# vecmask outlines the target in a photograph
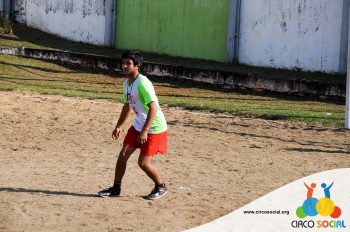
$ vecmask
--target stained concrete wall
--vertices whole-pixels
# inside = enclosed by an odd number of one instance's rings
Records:
[[[342,26],[343,8],[343,0],[243,0],[241,7],[240,42],[239,43],[239,63],[244,64],[258,66],[278,68],[299,69],[306,71],[340,72],[345,69],[339,62],[347,57],[342,57],[341,49],[345,49],[341,43]],[[343,28],[348,26],[343,24]]]
[[[9,13],[10,9],[11,2],[9,1],[11,0],[0,0],[0,12],[3,13]]]
[[[110,39],[105,37],[112,36],[105,30],[112,30],[114,26],[109,26],[111,18],[107,18],[104,16],[113,17],[115,12],[111,13],[105,11],[112,10],[111,6],[114,0],[33,0],[17,0],[16,5],[16,9],[18,12],[16,19],[20,22],[24,23],[28,26],[32,27],[75,41],[83,42],[100,45],[108,45]]]
[[[113,42],[114,28],[117,32],[116,48],[123,49],[139,49],[145,51],[184,57],[198,58],[226,62],[226,53],[229,49],[227,39],[230,11],[229,0],[137,0],[118,0],[117,10],[118,20],[115,28],[114,0],[16,0],[17,20],[25,23],[29,26],[37,28],[72,40],[95,44],[112,46]],[[318,71],[330,73],[346,73],[348,23],[348,5],[350,0],[241,0],[239,32],[238,53],[238,63],[247,65],[308,71]],[[136,16],[130,17],[129,12]]]

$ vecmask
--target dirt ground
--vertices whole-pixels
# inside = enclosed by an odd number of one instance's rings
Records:
[[[155,156],[155,163],[170,190],[167,196],[156,201],[148,201],[140,197],[149,193],[154,185],[137,166],[137,154],[133,155],[129,162],[122,188],[122,197],[107,199],[96,197],[97,191],[112,184],[116,157],[121,147],[122,140],[116,142],[111,139],[111,133],[121,110],[121,105],[110,101],[84,99],[0,91],[0,231],[179,231],[205,223],[224,215],[292,181],[316,172],[337,168],[350,167],[350,131],[303,124],[240,118],[228,115],[194,112],[173,108],[163,108],[169,125],[169,154],[165,156]],[[125,129],[132,123],[130,119]]]

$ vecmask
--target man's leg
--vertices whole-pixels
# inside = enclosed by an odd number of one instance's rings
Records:
[[[113,186],[111,187],[98,192],[98,194],[102,197],[115,197],[120,195],[121,187],[121,182],[123,177],[125,173],[126,167],[127,162],[132,153],[137,149],[135,148],[123,146],[122,150],[120,151],[116,165],[115,173],[115,177]]]
[[[131,147],[123,146],[121,151],[120,151],[116,165],[115,174],[114,184],[120,184],[125,173],[127,162],[131,155],[136,149]]]
[[[153,180],[155,184],[155,186],[149,195],[148,194],[144,199],[153,200],[163,197],[168,192],[167,188],[164,183],[163,184],[160,176],[157,170],[151,162],[152,156],[146,156],[141,154],[138,159],[138,163],[141,169]]]
[[[139,167],[154,181],[155,185],[161,185],[162,183],[161,178],[157,170],[153,164],[151,162],[153,156],[147,156],[140,154],[138,161]]]

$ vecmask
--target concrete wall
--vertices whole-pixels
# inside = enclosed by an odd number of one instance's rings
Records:
[[[114,5],[116,0],[16,0],[17,19],[29,26],[73,40],[94,44],[111,46],[116,42],[115,47],[121,49],[139,49],[144,51],[184,57],[196,58],[226,62],[228,51],[238,51],[238,63],[247,65],[308,71],[320,71],[330,73],[346,73],[348,31],[349,25],[349,0],[169,0],[117,0],[117,22],[115,26],[115,13]],[[239,42],[233,47],[227,43],[235,37],[230,30],[231,21],[236,13],[230,2],[241,2],[239,30]],[[114,29],[118,33],[114,41]]]
[[[340,65],[340,60],[347,58],[342,56],[341,51],[346,48],[341,44],[343,5],[343,0],[242,0],[241,11],[240,37],[239,50],[239,62],[242,64],[277,68],[298,69],[308,71],[337,72],[345,68]]]
[[[116,47],[120,49],[139,49],[145,51],[176,56],[222,61],[226,61],[228,13],[229,0],[129,0],[117,0],[117,6]]]
[[[3,13],[9,13],[11,4],[10,0],[0,0],[0,12]]]
[[[71,40],[101,45],[108,45],[109,41],[106,37],[111,35],[105,30],[112,30],[109,25],[107,28],[105,24],[110,24],[110,19],[106,19],[106,10],[111,10],[111,6],[114,1],[112,0],[17,0],[16,5],[16,10],[18,11],[17,20],[27,25]],[[115,16],[114,13],[107,12],[109,17]]]

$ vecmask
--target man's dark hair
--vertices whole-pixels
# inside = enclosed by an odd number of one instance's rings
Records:
[[[134,50],[127,50],[129,51],[125,51],[122,55],[122,59],[130,59],[134,62],[133,63],[135,66],[139,64],[141,66],[143,62],[143,55],[140,51]]]

